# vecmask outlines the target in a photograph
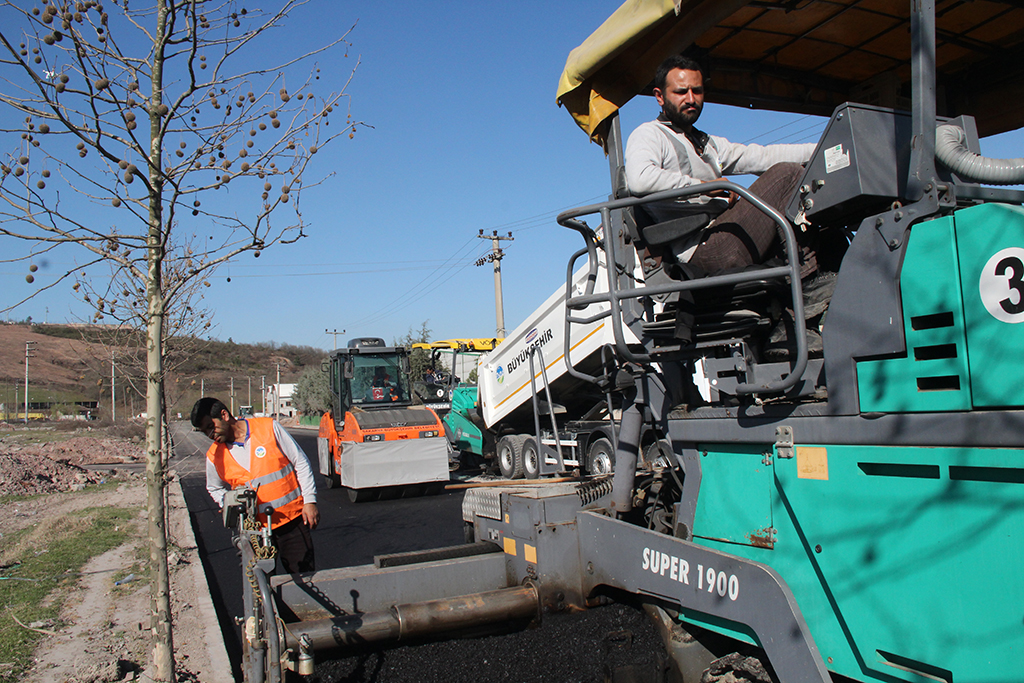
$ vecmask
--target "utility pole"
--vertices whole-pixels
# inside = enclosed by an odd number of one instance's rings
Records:
[[[116,423],[116,403],[115,380],[115,354],[112,350],[111,357],[111,412],[111,421]]]
[[[25,364],[25,382],[24,386],[25,406],[24,420],[26,424],[28,423],[29,403],[29,358],[33,357],[32,352],[36,343],[32,341],[26,341]]]
[[[344,329],[338,332],[336,328],[332,331],[325,328],[325,334],[330,334],[334,335],[334,348],[336,351],[338,347],[337,344],[337,338],[339,334],[344,335],[346,331]]]
[[[261,377],[261,412],[265,417],[266,411],[266,396],[265,379],[265,375]]]
[[[275,408],[274,412],[278,414],[278,419],[280,416],[280,365],[278,362],[277,367],[277,382],[275,390],[275,398],[274,402]]]
[[[252,405],[251,394],[251,376],[247,377],[248,383],[248,404],[251,410],[253,403]]]
[[[481,228],[477,238],[492,240],[492,252],[486,256],[479,259],[474,263],[477,267],[489,262],[494,264],[495,301],[496,309],[496,320],[497,326],[496,335],[499,339],[505,337],[506,333],[504,322],[503,309],[501,275],[501,261],[504,256],[504,252],[500,247],[500,240],[514,241],[511,231],[506,236],[499,236],[495,230],[491,235],[485,235]]]
[[[233,376],[230,380],[230,391],[229,389],[230,401],[231,407],[230,408],[231,414],[234,415],[235,413],[234,388],[233,383]]]

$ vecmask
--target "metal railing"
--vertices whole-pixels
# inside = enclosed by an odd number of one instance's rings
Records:
[[[646,364],[654,361],[657,354],[636,352],[627,344],[623,330],[622,305],[623,301],[691,290],[700,290],[768,279],[790,279],[796,348],[796,357],[789,373],[778,381],[759,384],[744,382],[736,386],[737,394],[782,393],[796,385],[806,369],[808,360],[806,331],[797,246],[793,228],[782,214],[745,188],[727,180],[718,180],[684,188],[665,191],[641,197],[632,197],[607,201],[564,211],[557,216],[558,224],[579,232],[587,246],[576,252],[569,260],[566,293],[565,362],[570,374],[580,379],[600,384],[601,379],[575,370],[570,357],[571,324],[588,324],[610,317],[617,353],[628,362]],[[716,192],[730,191],[745,199],[775,222],[786,253],[786,265],[743,272],[737,272],[666,284],[623,288],[619,284],[617,244],[616,236],[606,234],[612,227],[611,212],[648,203]],[[584,294],[573,297],[572,275],[576,262],[584,255],[588,255],[588,274]],[[608,292],[594,293],[599,273],[598,249],[603,249],[607,255]],[[577,218],[598,213],[606,232],[605,240],[599,239],[596,232]],[[597,303],[608,303],[609,309],[587,317],[578,317],[572,313]],[[663,354],[682,347],[663,348],[657,350]]]

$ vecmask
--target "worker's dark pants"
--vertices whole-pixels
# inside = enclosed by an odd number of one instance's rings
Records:
[[[315,564],[314,551],[309,527],[301,516],[273,530],[273,537],[281,567],[284,573],[289,574],[315,571]]]
[[[749,202],[741,198],[736,204],[722,213],[706,231],[688,263],[709,276],[723,271],[739,269],[755,264],[759,264],[776,255],[780,244],[777,225],[771,218],[757,209]],[[783,214],[803,173],[803,165],[798,163],[780,163],[772,166],[749,187],[750,191]],[[813,250],[804,249],[802,275],[806,276],[816,269]]]
[[[784,255],[776,222],[742,197],[736,204],[719,215],[705,231],[689,261],[680,267],[689,279],[730,271],[741,270],[751,265],[763,263],[771,257]],[[783,215],[803,173],[803,165],[799,163],[780,163],[774,165],[759,177],[748,189]],[[691,341],[695,307],[692,290],[679,293],[675,337],[686,342]],[[798,252],[801,258],[801,276],[806,277],[817,269],[815,251],[808,245],[800,245]]]

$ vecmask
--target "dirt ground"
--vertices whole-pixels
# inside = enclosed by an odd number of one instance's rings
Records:
[[[8,552],[1,540],[13,530],[31,527],[44,530],[48,519],[111,503],[112,496],[119,506],[139,509],[135,523],[126,528],[123,545],[95,557],[82,569],[77,587],[64,606],[59,624],[27,624],[46,634],[34,654],[35,665],[19,680],[43,683],[104,683],[153,680],[149,674],[149,589],[147,581],[126,578],[144,573],[147,554],[146,529],[146,496],[143,470],[124,470],[125,464],[141,462],[143,445],[132,440],[78,435],[59,443],[24,445],[19,439],[22,435],[0,428],[0,495],[39,493],[39,497],[0,503],[0,559]],[[183,498],[175,481],[169,488],[169,563],[171,572],[173,632],[178,681],[225,682],[221,650],[216,646],[219,635]],[[119,481],[116,491],[94,491],[86,485],[103,481]],[[111,464],[111,469],[84,470],[82,464]]]

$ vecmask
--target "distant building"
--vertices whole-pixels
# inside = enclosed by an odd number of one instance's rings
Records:
[[[295,390],[296,384],[292,383],[282,383],[267,386],[264,398],[264,412],[271,415],[276,414],[281,417],[294,417],[297,412],[293,402],[293,395]]]

